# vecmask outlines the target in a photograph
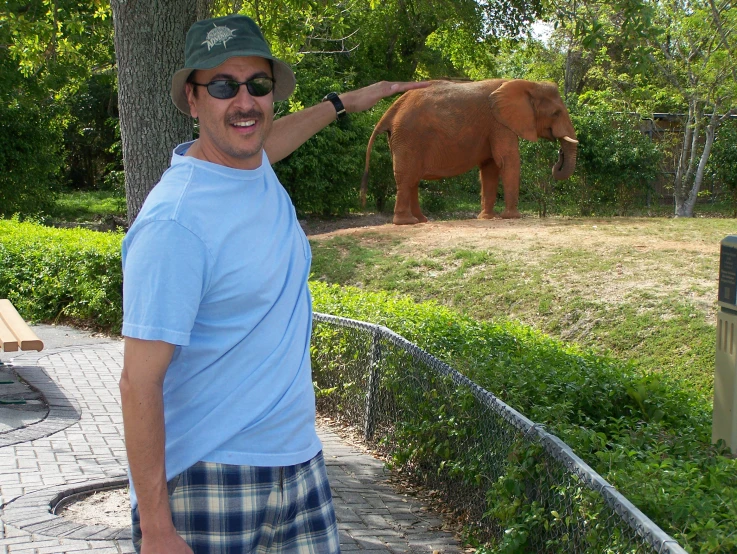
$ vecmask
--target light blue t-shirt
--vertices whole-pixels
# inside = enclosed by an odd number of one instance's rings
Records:
[[[171,166],[149,195],[123,242],[124,308],[123,336],[177,344],[163,384],[166,439],[166,474],[168,480],[199,461],[258,466],[284,466],[306,462],[320,451],[321,445],[315,430],[315,404],[309,353],[312,317],[311,300],[307,284],[311,260],[310,246],[298,222],[292,202],[275,175],[264,152],[261,166],[255,170],[237,170],[184,155],[191,142],[175,148]],[[137,500],[131,486],[133,507]]]

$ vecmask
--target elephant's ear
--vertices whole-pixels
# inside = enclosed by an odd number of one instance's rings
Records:
[[[534,83],[524,80],[512,80],[504,83],[489,96],[493,115],[501,123],[519,136],[529,141],[536,142],[538,138],[536,126],[534,106],[531,91]]]

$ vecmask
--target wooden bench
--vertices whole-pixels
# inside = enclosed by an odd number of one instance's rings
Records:
[[[31,350],[42,351],[44,344],[23,319],[9,300],[5,299],[0,299],[0,351],[10,352]]]

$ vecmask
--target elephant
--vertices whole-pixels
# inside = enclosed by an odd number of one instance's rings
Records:
[[[559,157],[553,168],[553,176],[558,180],[570,178],[575,168],[578,140],[568,112],[555,83],[520,80],[492,79],[474,82],[434,81],[426,88],[408,91],[393,103],[377,124],[368,142],[364,173],[361,185],[361,204],[365,206],[371,151],[376,137],[386,131],[392,157],[397,190],[393,221],[397,225],[427,222],[420,208],[418,188],[420,179],[433,180],[459,175],[475,167],[480,169],[482,211],[478,215],[479,220],[496,217],[494,209],[500,177],[503,185],[505,205],[501,218],[519,218],[518,204],[520,179],[520,159],[518,137],[534,142],[541,138],[560,141]]]

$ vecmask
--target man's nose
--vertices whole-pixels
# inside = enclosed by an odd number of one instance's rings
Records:
[[[256,101],[254,97],[249,93],[245,84],[241,84],[238,89],[237,93],[233,100],[234,104],[240,107],[252,107],[256,105]]]

